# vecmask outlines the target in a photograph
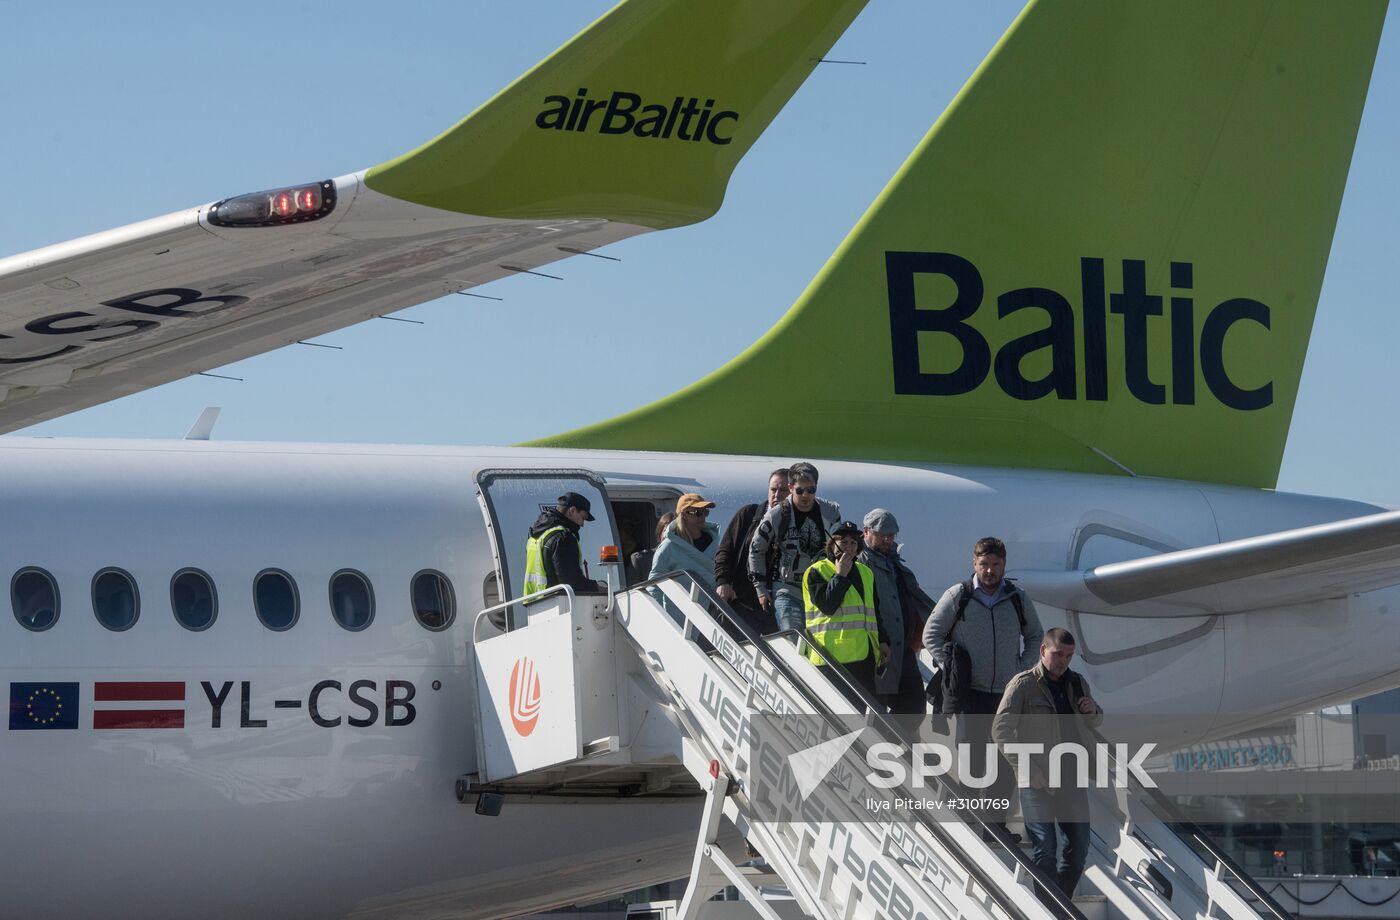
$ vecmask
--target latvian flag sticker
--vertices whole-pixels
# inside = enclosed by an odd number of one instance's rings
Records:
[[[93,729],[183,729],[185,716],[185,683],[180,681],[153,682],[149,681],[119,682],[94,682],[94,694]]]

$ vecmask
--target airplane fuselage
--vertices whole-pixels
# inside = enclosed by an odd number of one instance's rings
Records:
[[[773,458],[548,450],[11,439],[0,442],[0,573],[39,568],[53,577],[60,599],[56,622],[35,632],[10,615],[0,621],[0,664],[12,706],[3,742],[0,855],[7,913],[28,917],[100,915],[115,901],[132,916],[492,916],[548,907],[685,874],[699,805],[685,801],[528,804],[485,818],[456,803],[453,782],[476,769],[471,633],[476,612],[495,600],[493,551],[476,489],[482,469],[590,469],[606,480],[613,497],[701,492],[716,502],[720,526],[743,504],[761,499]],[[1039,472],[824,461],[820,491],[855,521],[876,505],[897,513],[904,556],[932,595],[967,574],[972,543],[989,533],[1007,540],[1010,572],[1074,568],[1364,514],[1377,509],[1357,503],[1173,481]],[[1399,633],[1388,618],[1400,594],[1388,589],[1291,609],[1160,620],[1103,616],[1039,607],[1045,625],[1068,625],[1080,638],[1079,668],[1111,711],[1193,716],[1182,743],[1396,684]],[[187,630],[172,615],[172,576],[190,567],[205,572],[217,590],[217,614],[207,629]],[[94,577],[114,567],[132,576],[140,600],[135,622],[119,632],[103,627],[93,613]],[[254,580],[273,568],[295,583],[299,609],[290,628],[270,630],[254,611]],[[329,580],[349,568],[373,587],[374,617],[363,629],[347,630],[333,616]],[[444,630],[427,629],[415,617],[409,586],[424,570],[451,582],[456,616]],[[615,542],[602,515],[584,542]],[[26,702],[37,686],[51,688],[39,703]]]

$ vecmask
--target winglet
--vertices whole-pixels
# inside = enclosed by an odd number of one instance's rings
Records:
[[[732,169],[862,7],[866,0],[634,0],[623,2],[447,132],[411,152],[367,171],[366,184],[381,193],[432,207],[485,216],[531,219],[604,218],[658,229],[698,222],[718,210]]]

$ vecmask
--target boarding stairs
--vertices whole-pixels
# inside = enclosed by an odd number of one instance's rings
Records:
[[[1198,829],[1173,815],[1171,803],[1150,788],[1095,789],[1088,866],[1074,899],[1062,895],[1037,869],[1027,850],[952,800],[975,795],[944,775],[882,791],[885,798],[941,803],[945,806],[871,811],[865,785],[843,782],[870,773],[866,755],[874,744],[905,753],[911,740],[860,691],[837,689],[846,673],[837,666],[813,666],[798,635],[760,636],[688,573],[676,572],[617,593],[585,598],[563,587],[533,598],[526,616],[498,617],[514,600],[480,612],[475,625],[478,771],[459,782],[459,797],[468,802],[536,795],[541,788],[597,790],[623,775],[632,795],[694,782],[705,796],[688,891],[677,916],[695,920],[715,892],[732,885],[764,920],[779,920],[779,913],[758,887],[781,879],[803,914],[822,920],[873,918],[976,920],[1208,920],[1294,920]],[[721,846],[721,830],[738,831],[777,878],[757,876],[735,846]],[[507,631],[489,626],[493,620],[515,626]]]

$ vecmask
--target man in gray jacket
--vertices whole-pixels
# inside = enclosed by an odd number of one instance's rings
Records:
[[[775,614],[778,630],[804,629],[806,620],[801,584],[805,571],[825,549],[829,533],[840,520],[840,510],[838,504],[817,498],[817,472],[811,464],[801,463],[793,466],[790,475],[791,492],[787,498],[767,511],[754,533],[749,554],[749,569],[761,610]]]
[[[876,675],[876,689],[879,700],[888,707],[891,713],[924,715],[927,710],[924,684],[919,672],[915,656],[923,633],[925,622],[933,607],[932,599],[921,589],[914,574],[902,558],[897,544],[898,524],[894,514],[882,508],[876,508],[866,514],[863,521],[864,547],[857,558],[874,573],[881,623],[890,640],[891,652],[885,668]]]
[[[965,652],[969,671],[961,677],[967,684],[961,693],[945,693],[944,713],[959,712],[958,741],[970,744],[970,769],[972,776],[986,776],[986,749],[990,740],[991,718],[996,712],[1008,682],[1019,673],[1036,665],[1043,630],[1033,602],[1005,576],[1006,544],[994,537],[979,539],[974,548],[972,578],[948,588],[935,606],[924,630],[923,642],[942,673],[947,673],[951,663],[950,647]],[[996,782],[982,793],[988,797],[1008,799],[1013,784],[1008,765],[999,763]],[[1004,826],[1005,812],[989,815]]]

